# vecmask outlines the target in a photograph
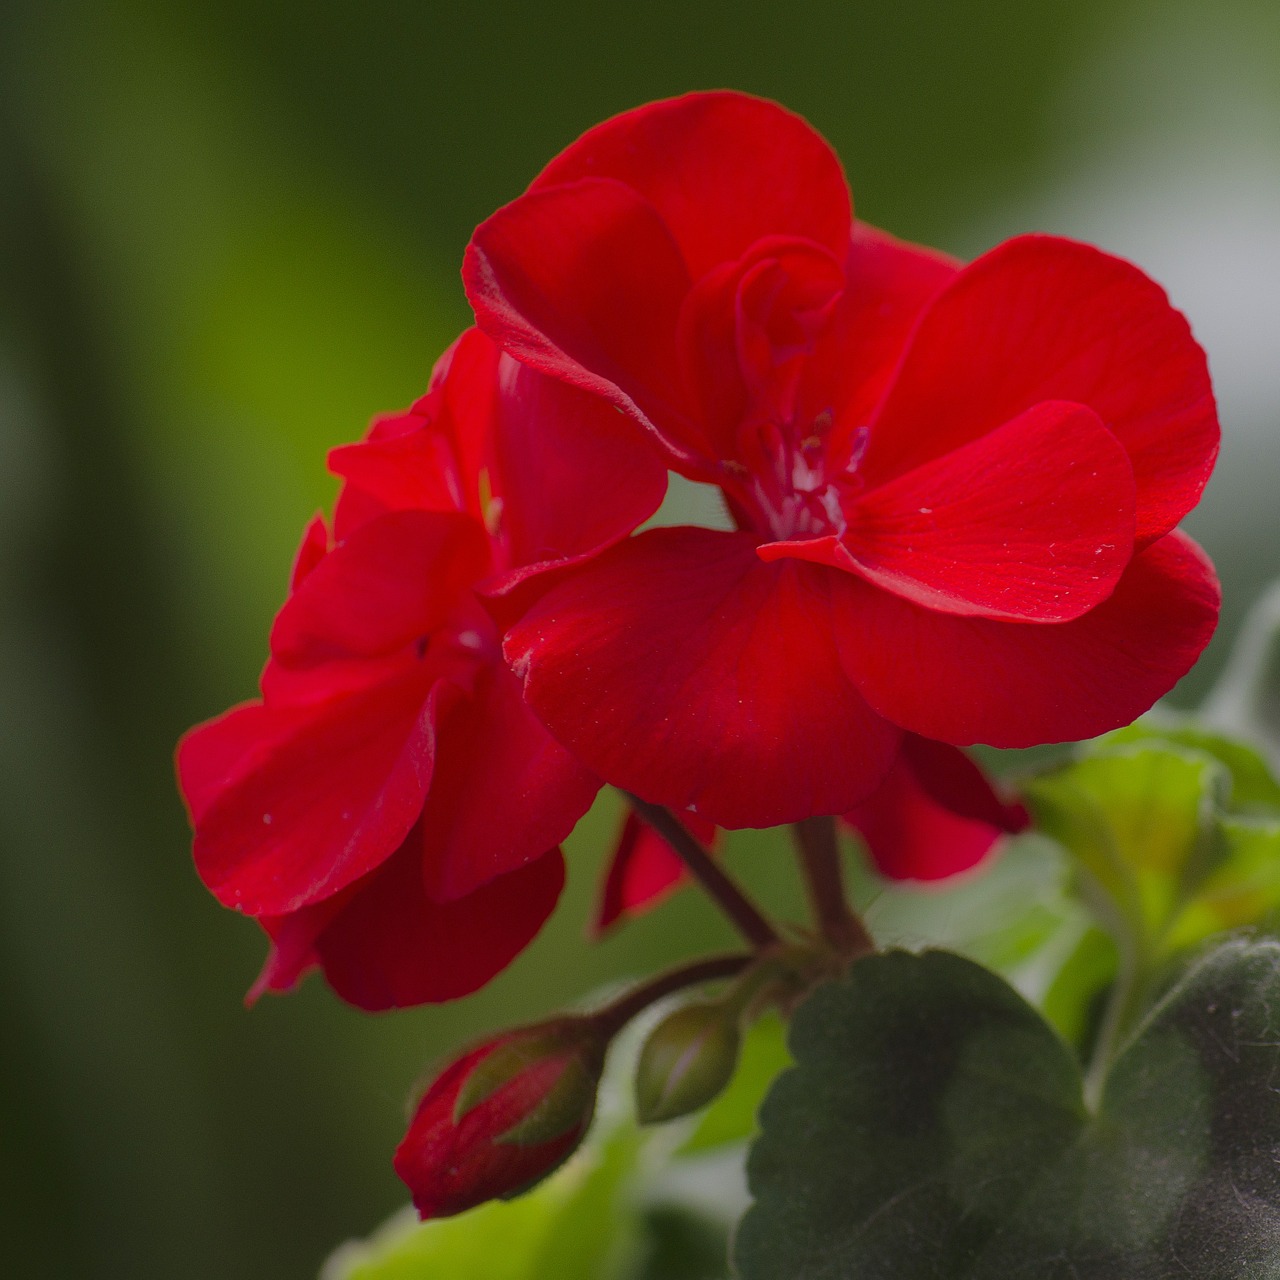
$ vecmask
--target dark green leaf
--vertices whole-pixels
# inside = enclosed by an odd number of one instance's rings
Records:
[[[723,1225],[702,1215],[671,1205],[656,1205],[644,1213],[644,1236],[641,1256],[635,1270],[626,1276],[626,1280],[729,1280],[727,1231]]]
[[[748,1162],[755,1203],[741,1225],[735,1252],[742,1280],[1168,1280],[1273,1280],[1280,1275],[1280,1073],[1280,944],[1231,940],[1202,960],[1160,1004],[1112,1067],[1097,1114],[1087,1112],[1074,1057],[1037,1013],[996,976],[955,955],[892,953],[859,961],[844,980],[821,989],[796,1014],[791,1042],[798,1066],[779,1079],[762,1112],[763,1132]]]

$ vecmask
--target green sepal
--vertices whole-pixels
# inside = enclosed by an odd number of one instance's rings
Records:
[[[530,1029],[527,1033],[516,1032],[509,1039],[492,1050],[471,1070],[454,1103],[453,1118],[455,1125],[469,1112],[529,1068],[550,1057],[563,1056],[575,1047],[571,1024],[565,1023]]]
[[[549,1142],[577,1129],[584,1129],[590,1121],[595,1104],[599,1078],[599,1065],[581,1056],[574,1056],[567,1061],[557,1081],[534,1108],[516,1124],[493,1139],[496,1143],[535,1146]]]

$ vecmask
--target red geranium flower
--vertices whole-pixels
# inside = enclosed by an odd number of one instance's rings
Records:
[[[1204,355],[1161,289],[1131,265],[1083,245],[1043,235],[1012,239],[966,267],[855,222],[837,157],[805,122],[767,101],[713,92],[650,105],[598,125],[554,160],[526,193],[478,228],[463,273],[481,327],[529,366],[605,398],[646,429],[672,469],[719,487],[739,530],[655,529],[512,592],[510,610],[528,609],[505,643],[527,700],[554,735],[609,782],[729,828],[851,812],[894,767],[904,731],[944,742],[1012,747],[1092,736],[1133,719],[1176,682],[1205,646],[1217,619],[1218,589],[1210,564],[1175,526],[1197,500],[1217,453],[1218,427]]]
[[[429,393],[408,412],[376,422],[366,443],[335,450],[330,465],[346,481],[335,511],[333,539],[318,518],[304,537],[289,598],[275,621],[261,698],[191,731],[178,747],[179,777],[195,827],[194,855],[199,873],[220,901],[259,919],[274,944],[255,991],[287,989],[315,963],[342,997],[369,1010],[453,998],[481,986],[528,944],[554,906],[564,879],[559,843],[592,801],[600,782],[551,737],[523,703],[519,683],[501,660],[501,635],[475,595],[491,575],[531,564],[583,556],[624,535],[658,506],[665,487],[665,470],[606,403],[522,368],[473,329],[440,361]]]

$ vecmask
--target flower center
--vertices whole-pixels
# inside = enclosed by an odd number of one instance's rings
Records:
[[[742,461],[730,460],[721,464],[725,476],[722,485],[743,526],[774,540],[804,540],[842,533],[846,526],[843,510],[844,497],[862,484],[856,470],[867,445],[867,429],[861,426],[842,443],[831,435],[832,413],[826,409],[800,429],[771,421],[744,424],[740,436]]]

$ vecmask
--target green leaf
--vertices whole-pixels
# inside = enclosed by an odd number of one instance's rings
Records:
[[[863,959],[843,980],[820,989],[796,1014],[791,1038],[797,1066],[778,1081],[763,1108],[763,1132],[748,1161],[754,1204],[739,1229],[734,1253],[741,1280],[1157,1280],[1184,1275],[1203,1280],[1272,1280],[1280,1274],[1280,1096],[1272,1083],[1280,1072],[1280,943],[1230,940],[1199,962],[1157,1007],[1111,1068],[1096,1115],[1087,1112],[1075,1059],[1046,1023],[1002,979],[949,952],[893,953]]]
[[[500,1280],[606,1280],[627,1275],[639,1244],[641,1225],[624,1192],[636,1166],[641,1141],[632,1128],[623,1128],[600,1144],[589,1146],[553,1177],[528,1194],[511,1201],[494,1201],[454,1218],[420,1224],[411,1210],[397,1215],[368,1241],[348,1244],[334,1254],[322,1272],[322,1280]]]
[[[1280,819],[1224,818],[1219,825],[1222,853],[1218,863],[1202,883],[1171,927],[1166,943],[1169,949],[1190,946],[1215,933],[1263,920],[1280,912]]]
[[[1084,913],[1077,900],[1068,891],[1071,866],[1059,844],[1034,832],[1003,842],[999,852],[973,871],[945,883],[889,882],[854,863],[854,891],[874,935],[882,946],[901,946],[912,949],[926,944],[962,953],[1011,978],[1024,992],[1041,991],[1049,979],[1040,972],[1048,961],[1055,969],[1061,958],[1052,957],[1064,940],[1079,934]]]
[[[1119,957],[1115,940],[1100,928],[1086,929],[1050,985],[1040,1004],[1041,1011],[1049,1022],[1068,1043],[1079,1048],[1090,1039],[1098,1021],[1100,998],[1115,980],[1119,969]]]
[[[1040,829],[1064,845],[1106,893],[1142,945],[1158,939],[1213,859],[1217,819],[1231,782],[1226,769],[1213,758],[1202,753],[1159,743],[1140,743],[1097,752],[1026,783],[1024,793]]]
[[[1253,746],[1204,727],[1198,720],[1162,713],[1151,715],[1095,741],[1092,749],[1099,750],[1141,742],[1162,742],[1188,748],[1213,758],[1226,767],[1232,778],[1227,806],[1233,813],[1280,813],[1280,785],[1267,762]]]

